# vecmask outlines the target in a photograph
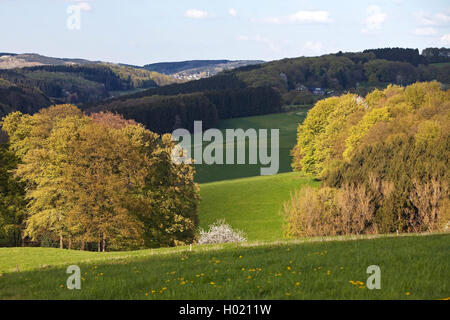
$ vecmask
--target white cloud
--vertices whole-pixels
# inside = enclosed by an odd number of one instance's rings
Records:
[[[235,17],[238,15],[236,10],[234,8],[230,8],[228,12],[230,16]]]
[[[423,36],[435,35],[437,32],[437,30],[431,27],[426,27],[422,28],[417,28],[414,30],[414,34],[418,35]]]
[[[443,45],[450,45],[450,33],[448,34],[446,34],[441,37],[440,40]]]
[[[433,14],[426,12],[420,11],[422,12],[416,12],[415,15],[417,20],[420,25],[429,26],[438,26],[445,25],[449,23],[450,23],[450,15],[445,13],[441,13]]]
[[[208,12],[200,10],[194,9],[190,9],[186,11],[185,16],[186,17],[188,18],[199,19],[207,18],[209,16]]]
[[[273,17],[264,19],[261,21],[268,23],[278,24],[297,23],[303,24],[316,23],[328,23],[332,22],[329,12],[325,11],[299,11],[296,13],[291,15],[278,17]]]
[[[295,14],[288,17],[290,21],[290,22],[309,23],[327,23],[331,22],[328,11],[300,11]]]
[[[367,32],[373,30],[381,29],[382,24],[383,24],[386,19],[387,15],[386,13],[382,12],[382,10],[379,6],[371,5],[366,10],[368,16],[366,18],[364,22],[365,22],[365,28],[360,31],[365,32]]]

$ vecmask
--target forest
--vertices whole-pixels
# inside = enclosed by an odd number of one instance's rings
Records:
[[[204,128],[212,128],[220,119],[224,119],[280,112],[282,103],[281,96],[276,90],[267,87],[251,88],[216,90],[186,94],[170,95],[155,95],[136,98],[113,99],[101,106],[86,110],[87,112],[110,111],[123,115],[126,119],[132,119],[145,125],[148,129],[158,133],[166,133],[178,128],[193,130],[193,120],[202,120]]]
[[[410,49],[388,48],[386,49],[368,50],[357,53],[340,53],[326,55],[318,57],[303,57],[270,62],[259,66],[242,70],[238,69],[234,70],[239,78],[249,86],[270,86],[278,88],[283,93],[295,89],[300,85],[310,88],[314,87],[327,88],[341,91],[362,89],[371,90],[364,85],[369,83],[369,87],[385,86],[389,83],[405,85],[418,81],[426,81],[435,80],[449,84],[450,64],[440,68],[428,63],[426,57],[418,54],[417,50]],[[443,62],[450,62],[450,57],[445,57]]]
[[[426,48],[421,55],[417,49],[391,48],[372,49],[354,53],[350,52],[331,54],[315,57],[309,57],[289,58],[261,64],[247,66],[228,71],[224,71],[213,77],[155,88],[114,99],[111,101],[139,98],[156,95],[172,95],[221,90],[268,87],[273,88],[282,96],[282,103],[286,105],[294,104],[303,105],[312,104],[323,97],[312,93],[314,88],[320,88],[328,95],[337,95],[348,91],[364,95],[376,88],[383,88],[390,84],[407,85],[419,81],[427,81],[436,80],[445,84],[450,84],[450,63],[442,66],[432,65],[437,61],[445,63],[450,62],[450,58],[444,48]],[[88,107],[109,103],[110,101],[92,104]]]
[[[175,82],[172,78],[155,72],[120,65],[106,64],[85,64],[81,65],[49,65],[11,69],[0,69],[0,89],[2,93],[0,97],[0,117],[12,111],[19,111],[29,113],[37,112],[40,108],[47,107],[52,103],[74,103],[80,106],[89,103],[99,102],[110,97],[112,92],[139,89],[162,86]]]

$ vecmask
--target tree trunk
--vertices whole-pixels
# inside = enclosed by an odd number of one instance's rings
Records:
[[[84,239],[82,240],[81,241],[80,250],[84,251],[85,249],[85,243]]]
[[[105,252],[106,242],[106,238],[105,233],[103,233],[102,246],[102,251]]]
[[[72,240],[70,235],[69,234],[68,241],[68,249],[71,250],[72,244]]]
[[[98,248],[98,252],[102,251],[101,250],[101,245],[100,236],[98,239],[98,244],[97,242]]]
[[[64,249],[64,245],[63,236],[61,233],[59,236],[59,247],[60,249]]]

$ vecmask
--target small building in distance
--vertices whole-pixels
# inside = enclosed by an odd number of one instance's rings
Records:
[[[323,95],[325,94],[325,90],[322,88],[316,87],[318,88],[313,88],[312,91],[313,94],[316,95]]]
[[[297,83],[295,87],[295,90],[298,91],[306,91],[309,89],[306,86],[300,83]]]

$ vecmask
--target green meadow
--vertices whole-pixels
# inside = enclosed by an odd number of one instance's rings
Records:
[[[448,298],[450,294],[448,271],[450,267],[449,251],[450,235],[445,234],[431,235],[378,236],[373,239],[363,237],[337,238],[331,242],[318,239],[302,242],[296,241],[258,245],[250,243],[246,245],[195,246],[191,252],[188,248],[178,248],[119,253],[105,253],[83,252],[44,248],[0,248],[0,270],[4,272],[0,278],[0,299],[234,299],[440,299]],[[67,276],[66,269],[69,264],[77,264],[81,269],[81,290],[69,290],[66,286]],[[367,268],[371,265],[378,265],[381,271],[381,289],[370,290],[367,286]],[[26,267],[26,271],[13,272],[17,265]],[[45,265],[52,261],[58,261],[55,265]]]
[[[275,240],[283,238],[282,229],[283,218],[280,213],[283,203],[289,199],[291,193],[305,185],[314,186],[318,186],[319,182],[298,172],[292,172],[271,176],[264,176],[222,181],[202,184],[200,186],[200,193],[201,199],[199,210],[200,227],[206,229],[211,224],[220,219],[223,219],[234,228],[244,231],[250,241],[263,240]]]
[[[283,238],[282,229],[283,218],[279,213],[283,203],[289,199],[291,193],[305,185],[314,186],[319,186],[319,182],[310,177],[292,171],[290,152],[296,142],[296,135],[298,124],[304,120],[308,108],[303,107],[292,112],[232,119],[221,121],[218,127],[223,133],[227,129],[233,129],[240,128],[246,130],[250,128],[259,129],[280,129],[280,173],[273,176],[260,176],[260,164],[256,165],[196,165],[196,181],[200,183],[200,190],[201,200],[199,208],[200,227],[204,229],[219,219],[223,219],[234,228],[239,229],[245,232],[249,241],[269,241]]]
[[[297,126],[305,119],[306,111],[298,112],[290,112],[248,117],[223,120],[218,124],[217,128],[222,131],[224,138],[226,129],[241,129],[246,130],[252,128],[257,130],[262,129],[268,129],[268,145],[270,145],[270,129],[279,129],[279,173],[292,172],[290,152],[296,143]],[[212,165],[200,164],[195,166],[196,170],[195,180],[199,183],[203,183],[224,180],[235,179],[247,177],[260,176],[260,172],[261,164],[253,164],[255,165],[245,164],[241,165],[237,164],[230,165],[222,164],[224,165],[214,164]],[[223,145],[225,151],[226,142],[224,141]],[[203,143],[204,148],[209,142]],[[246,144],[248,146],[248,140]]]

